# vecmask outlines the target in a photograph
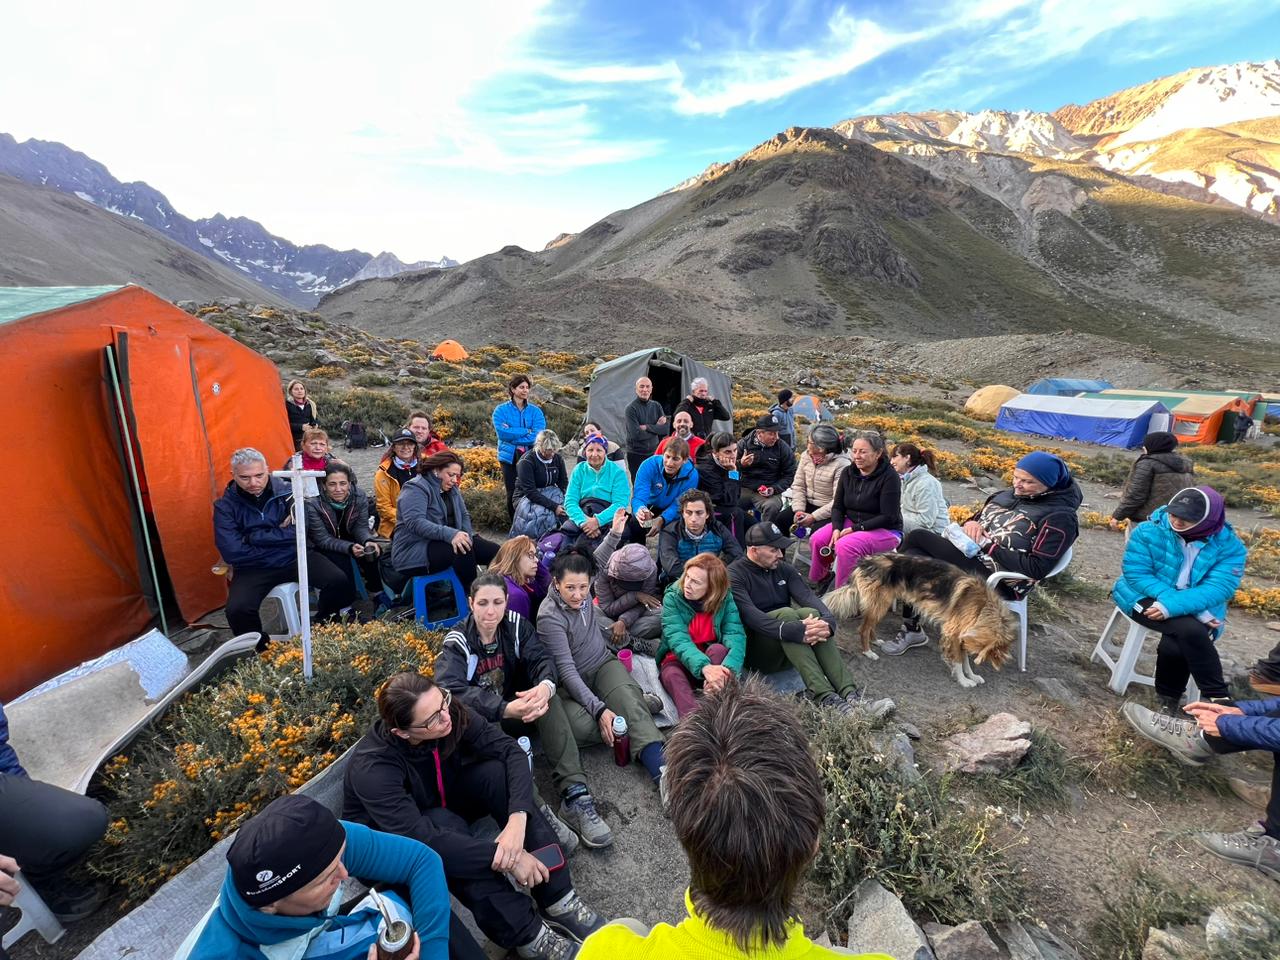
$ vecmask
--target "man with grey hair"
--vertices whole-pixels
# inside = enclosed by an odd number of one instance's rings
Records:
[[[643,376],[637,379],[635,386],[636,397],[625,408],[626,430],[626,455],[629,473],[633,481],[640,464],[654,454],[660,440],[671,432],[669,419],[660,403],[652,399],[653,384],[649,378]]]
[[[687,412],[692,418],[694,435],[705,440],[712,430],[714,422],[719,420],[732,422],[732,415],[720,400],[711,396],[707,379],[699,376],[691,382],[689,395],[677,405],[674,413]]]
[[[264,650],[270,639],[264,634],[258,608],[273,587],[298,579],[291,484],[280,478],[273,478],[263,454],[252,447],[237,449],[231,457],[232,478],[214,507],[214,540],[224,561],[232,567],[226,613],[233,634],[259,632],[258,651]],[[306,557],[310,585],[321,592],[317,621],[331,620],[355,599],[351,582],[335,564],[318,551],[308,549]]]

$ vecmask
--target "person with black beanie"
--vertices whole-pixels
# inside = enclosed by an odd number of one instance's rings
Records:
[[[1114,530],[1127,522],[1126,531],[1131,532],[1134,526],[1149,519],[1154,510],[1167,503],[1180,490],[1195,485],[1194,464],[1187,456],[1177,452],[1178,438],[1171,432],[1150,432],[1144,439],[1141,454],[1134,463],[1122,488],[1120,500],[1108,523]]]

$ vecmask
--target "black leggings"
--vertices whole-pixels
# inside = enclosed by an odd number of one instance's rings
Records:
[[[440,572],[451,567],[456,572],[464,589],[468,591],[477,574],[477,566],[491,563],[499,549],[498,545],[479,536],[472,535],[472,549],[465,553],[455,553],[451,543],[447,541],[432,540],[427,543],[427,566],[398,571],[406,581],[415,577]]]
[[[0,774],[0,851],[18,861],[26,878],[41,895],[54,900],[65,887],[64,872],[81,858],[106,831],[108,818],[106,808],[98,801],[50,784],[11,774]]]
[[[514,520],[514,506],[513,499],[517,476],[517,465],[514,461],[510,463],[502,462],[501,466],[506,496],[506,503],[509,519]]]
[[[976,557],[968,557],[945,537],[928,530],[919,529],[909,532],[899,546],[897,552],[936,559],[985,579],[989,575],[990,571],[983,562]],[[903,607],[904,624],[908,629],[919,630],[919,618],[912,607],[904,602]]]
[[[1194,677],[1203,698],[1228,698],[1229,692],[1224,679],[1220,660],[1208,626],[1192,616],[1178,616],[1163,620],[1154,620],[1129,610],[1126,614],[1136,623],[1162,635],[1158,646],[1154,682],[1157,695],[1163,697],[1180,698],[1185,691],[1189,677]]]

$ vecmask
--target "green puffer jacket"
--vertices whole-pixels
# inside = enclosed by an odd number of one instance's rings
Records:
[[[701,679],[703,667],[711,663],[710,659],[694,643],[688,630],[696,612],[682,594],[680,582],[676,580],[664,593],[662,614],[663,632],[662,639],[654,658],[660,666],[668,653],[674,653],[694,678]],[[732,592],[728,591],[715,616],[715,636],[729,651],[722,664],[739,677],[742,673],[747,643],[746,636]]]

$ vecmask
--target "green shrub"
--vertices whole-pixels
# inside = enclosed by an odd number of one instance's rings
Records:
[[[504,539],[512,524],[507,511],[505,488],[500,486],[496,489],[480,489],[467,492],[466,497],[467,507],[472,519],[473,526],[478,530],[497,531]]]
[[[823,909],[825,927],[832,935],[845,930],[851,906],[847,895],[864,879],[872,877],[901,897],[911,913],[954,925],[971,919],[998,920],[1017,916],[1021,897],[1015,871],[1004,858],[994,838],[994,809],[979,817],[966,812],[951,801],[947,782],[932,787],[927,781],[905,782],[868,725],[805,705],[801,711],[826,792],[827,814],[822,840],[809,879],[809,897]]]
[[[353,383],[358,387],[372,388],[387,387],[394,385],[397,381],[395,377],[384,373],[374,372],[367,372],[356,375],[353,379]]]
[[[1078,779],[1081,772],[1074,761],[1069,758],[1062,744],[1051,735],[1039,729],[1033,729],[1030,736],[1031,748],[1016,768],[1003,774],[988,774],[972,777],[968,780],[987,798],[999,804],[1016,804],[1032,809],[1044,807],[1064,807],[1070,800],[1070,785]]]
[[[401,400],[387,393],[360,387],[355,387],[347,390],[331,391],[318,388],[311,391],[321,424],[328,432],[336,434],[341,432],[343,421],[362,422],[371,435],[380,430],[390,436],[405,423],[409,409]]]

